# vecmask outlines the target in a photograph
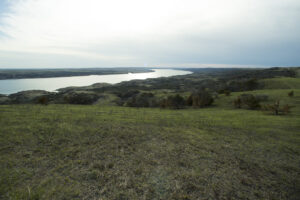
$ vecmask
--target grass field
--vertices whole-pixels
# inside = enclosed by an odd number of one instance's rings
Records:
[[[0,106],[0,199],[186,199],[299,199],[300,193],[300,89],[295,88],[295,97],[286,96],[290,89],[253,91],[246,93],[265,94],[269,96],[268,104],[280,99],[282,104],[289,104],[295,106],[290,114],[277,116],[265,112],[233,108],[232,101],[239,93],[233,93],[228,97],[221,95],[211,108],[174,110],[147,108],[140,109],[112,106],[36,105],[12,105]]]
[[[261,82],[264,83],[265,89],[300,89],[300,78],[281,77],[280,77],[279,78],[263,79],[262,78]]]

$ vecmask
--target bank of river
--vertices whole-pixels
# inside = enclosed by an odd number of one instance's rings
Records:
[[[157,78],[162,77],[167,77],[179,75],[184,75],[192,73],[192,72],[182,70],[166,69],[154,69],[153,68],[154,72],[140,73],[117,74],[109,75],[97,75],[81,76],[67,77],[45,78],[23,79],[0,80],[0,94],[10,94],[15,93],[20,91],[31,90],[39,90],[54,91],[60,88],[68,87],[73,86],[86,86],[91,85],[95,83],[108,83],[113,84],[118,83],[123,81],[127,81],[137,79]]]

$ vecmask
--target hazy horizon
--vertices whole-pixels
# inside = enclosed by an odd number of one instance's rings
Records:
[[[157,1],[129,0],[125,1],[117,0],[108,1],[90,0],[0,0],[0,68],[100,68],[123,67],[173,68],[216,67],[220,68],[233,67],[279,67],[300,66],[300,21],[300,1],[296,0],[246,0],[242,1],[234,0],[225,1],[219,0],[206,1],[196,0],[171,0]]]

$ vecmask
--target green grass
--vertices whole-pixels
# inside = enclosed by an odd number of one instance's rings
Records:
[[[296,106],[289,115],[276,116],[259,111],[233,109],[232,100],[242,93],[233,93],[228,97],[221,95],[210,108],[177,110],[143,109],[99,105],[89,106],[55,105],[44,106],[34,105],[22,105],[0,106],[0,199],[298,199],[300,195],[300,168],[300,136],[300,89],[294,89],[295,97],[287,97],[289,90],[261,90],[246,93],[269,94],[268,104],[279,98],[284,103]]]
[[[264,88],[267,89],[300,89],[300,78],[299,78],[281,77],[279,78],[263,79],[259,81],[264,84]]]

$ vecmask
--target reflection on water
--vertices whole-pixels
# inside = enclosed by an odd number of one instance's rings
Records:
[[[95,83],[109,83],[113,84],[118,83],[123,81],[127,81],[137,79],[144,79],[151,78],[166,77],[178,75],[184,75],[192,73],[188,71],[168,69],[154,69],[154,72],[144,73],[135,73],[112,75],[100,75],[80,76],[68,77],[46,78],[24,79],[4,80],[0,80],[0,94],[9,94],[21,91],[28,90],[41,90],[54,91],[57,89],[72,86],[86,86],[91,85]]]

